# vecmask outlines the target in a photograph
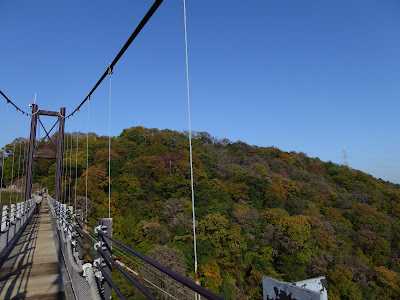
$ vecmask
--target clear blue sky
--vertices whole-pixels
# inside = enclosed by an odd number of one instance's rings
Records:
[[[242,1],[188,0],[187,4],[192,130],[207,131],[214,136],[261,146],[275,146],[287,151],[302,151],[312,156],[342,164],[343,149],[348,151],[350,166],[390,181],[400,183],[400,83],[400,2],[396,0],[378,1],[268,1],[264,0]],[[37,92],[37,102],[42,109],[57,110],[64,105],[69,113],[82,101],[117,53],[152,3],[148,0],[126,1],[0,1],[0,89],[25,110]],[[188,130],[187,113],[183,14],[182,0],[165,0],[153,17],[116,66],[112,79],[112,135],[118,135],[122,129],[138,125],[163,129]],[[108,134],[108,103],[109,83],[108,78],[92,96],[89,129],[99,134]],[[6,122],[6,106],[3,100],[0,104],[1,143],[10,142],[15,136],[28,136],[29,122],[28,117],[17,116]],[[86,131],[87,112],[86,105],[67,127],[68,131],[75,130],[77,120],[79,130]],[[4,125],[14,130],[5,130]]]

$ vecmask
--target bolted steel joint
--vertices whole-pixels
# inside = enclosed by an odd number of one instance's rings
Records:
[[[94,228],[94,231],[97,235],[99,232],[99,231],[103,232],[103,230],[101,225],[98,226]]]

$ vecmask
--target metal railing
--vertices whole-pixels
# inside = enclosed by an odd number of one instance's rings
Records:
[[[134,288],[149,299],[197,299],[201,296],[207,299],[224,299],[190,280],[167,268],[112,237],[112,219],[99,219],[99,226],[94,227],[83,221],[81,209],[74,213],[72,206],[68,207],[48,197],[52,222],[59,238],[65,262],[76,299],[98,299],[97,296],[108,300],[114,290],[115,295],[122,299],[132,298],[132,292],[121,291],[113,277],[117,276],[121,283],[121,278],[125,278],[132,289]],[[82,290],[90,291],[90,295],[82,295]],[[84,283],[76,281],[87,281]]]
[[[98,229],[98,234],[104,238],[108,239],[121,247],[141,260],[160,271],[164,274],[171,278],[198,294],[208,299],[223,299],[223,298],[200,286],[191,281],[184,277],[172,271],[167,268],[136,251],[115,239],[110,236],[106,233]],[[105,253],[99,249],[98,249],[102,255],[108,259],[111,259],[105,256]]]
[[[30,220],[35,210],[35,201],[33,198],[23,202],[19,202],[15,204],[7,205],[3,205],[2,210],[1,222],[0,229],[0,253],[2,254],[14,240],[15,237],[18,236],[25,227],[25,226]]]
[[[66,271],[68,275],[70,284],[75,298],[79,300],[96,299],[100,299],[98,296],[98,285],[89,278],[93,278],[93,268],[89,270],[88,266],[84,266],[77,250],[77,246],[75,241],[74,228],[75,225],[70,217],[70,214],[68,214],[66,205],[54,200],[49,194],[47,198],[51,223],[54,235],[62,254]],[[96,285],[94,289],[92,285]],[[96,289],[97,293],[93,290]]]

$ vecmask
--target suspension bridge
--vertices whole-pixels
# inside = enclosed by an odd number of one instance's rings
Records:
[[[1,257],[0,282],[0,299],[110,299],[113,295],[125,300],[133,295],[123,295],[113,280],[113,275],[117,272],[137,288],[140,293],[150,299],[164,298],[179,299],[192,299],[203,296],[208,299],[223,299],[190,280],[172,271],[113,238],[113,221],[110,214],[110,202],[108,218],[99,219],[98,226],[94,227],[88,224],[87,189],[87,178],[88,172],[86,168],[86,201],[84,209],[77,209],[76,200],[76,181],[75,185],[75,205],[71,204],[72,163],[71,165],[73,134],[65,135],[66,122],[81,110],[83,105],[87,104],[89,110],[90,97],[106,77],[110,77],[110,106],[111,104],[111,76],[115,65],[163,1],[156,0],[114,59],[107,67],[104,73],[80,104],[68,116],[64,107],[57,111],[41,110],[38,105],[32,104],[30,113],[21,109],[1,91],[0,92],[7,104],[7,115],[10,106],[31,119],[29,139],[14,140],[12,149],[3,148],[2,181],[3,186],[5,158],[12,154],[11,181],[8,190],[2,190],[2,212],[0,244]],[[38,159],[56,159],[56,166],[53,198],[45,187],[32,193],[34,166],[34,161]],[[56,121],[49,131],[40,120],[42,116],[55,117]],[[36,138],[39,126],[44,130],[45,136],[41,139]],[[51,134],[56,127],[58,130],[56,136],[57,140],[53,142]],[[9,193],[8,204],[5,198],[5,192]],[[52,144],[54,149],[49,149],[47,144]],[[47,141],[46,146],[42,147],[44,141]]]
[[[77,207],[77,178],[72,177],[72,169],[77,167],[79,132],[66,134],[65,129],[75,115],[87,104],[88,118],[91,95],[108,76],[110,81],[110,93],[109,98],[111,110],[111,79],[115,65],[159,7],[163,1],[156,0],[114,59],[106,68],[101,77],[79,105],[68,114],[64,106],[58,111],[44,110],[36,104],[31,104],[31,111],[27,112],[19,107],[0,90],[1,95],[6,101],[7,116],[15,113],[12,108],[30,120],[30,137],[15,139],[12,144],[2,149],[2,164],[0,200],[2,214],[0,240],[0,299],[110,299],[116,297],[127,299],[145,297],[151,299],[219,299],[223,298],[200,286],[197,279],[196,233],[195,224],[193,177],[190,119],[189,109],[189,133],[195,268],[195,277],[193,282],[140,253],[113,237],[113,220],[111,216],[111,175],[108,176],[108,217],[99,219],[96,227],[88,223],[88,162],[89,130],[86,134],[86,175],[84,205]],[[41,159],[56,160],[54,189],[34,185],[34,162]],[[128,295],[120,289],[118,283],[122,277],[136,287],[137,295]],[[40,119],[44,116],[56,118],[54,125],[48,130]],[[4,160],[11,161],[9,184],[4,182],[6,165]],[[111,172],[111,136],[109,135],[108,171]],[[187,61],[186,9],[184,9],[186,57]],[[37,133],[40,128],[45,132],[44,138],[37,138]],[[75,166],[72,165],[72,155],[76,155]],[[187,77],[187,93],[189,106],[189,86]],[[5,127],[11,126],[6,119]],[[308,296],[313,291],[307,290]],[[322,299],[314,295],[314,299]],[[8,189],[2,188],[8,184]],[[53,130],[58,132],[52,135]]]

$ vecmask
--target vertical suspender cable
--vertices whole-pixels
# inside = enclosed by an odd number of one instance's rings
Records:
[[[65,136],[66,140],[65,145],[65,154],[63,155],[64,165],[64,199],[64,203],[66,203],[67,197],[67,178],[68,170],[67,166],[68,166],[67,162],[68,162],[67,156],[68,152],[68,133],[65,132]]]
[[[25,198],[22,195],[23,188],[25,185],[23,184],[24,180],[25,171],[24,167],[25,167],[25,139],[22,141],[23,145],[23,153],[22,164],[21,181],[21,196],[23,200]]]
[[[67,203],[68,187],[68,152],[69,148],[68,133],[66,133],[66,152],[64,157],[65,159],[65,202],[63,203]]]
[[[63,201],[64,189],[64,175],[65,167],[64,165],[65,143],[63,143],[63,153],[62,157],[61,172],[61,186],[60,201],[61,203],[65,202]],[[65,122],[64,124],[64,140],[65,138]]]
[[[4,173],[5,154],[6,150],[6,143],[5,134],[4,136],[4,145],[3,150],[2,165],[1,178],[1,182],[0,186],[1,188],[3,187]],[[6,117],[5,128],[8,128],[8,112],[9,102],[7,101],[6,113]],[[2,190],[0,190],[0,204],[1,206],[2,198]]]
[[[192,209],[193,229],[194,245],[194,249],[195,279],[197,284],[199,284],[198,276],[197,255],[196,235],[195,220],[195,214],[194,195],[193,172],[192,144],[191,122],[190,115],[190,104],[189,81],[188,58],[187,36],[186,13],[186,5],[185,0],[183,0],[184,12],[184,17],[185,39],[185,43],[186,65],[186,78],[187,94],[188,112],[189,134],[190,159],[191,177],[191,181],[192,203]]]
[[[19,191],[20,178],[21,162],[21,153],[22,149],[21,144],[22,144],[20,139],[19,144],[19,154],[18,163],[17,182],[17,186],[16,184],[17,190],[16,203],[16,205],[19,199],[20,194]]]
[[[12,166],[12,170],[10,186],[10,208],[11,210],[12,196],[13,185],[14,167],[15,150],[15,139],[13,142],[13,155]]]
[[[68,204],[69,202],[68,196],[69,194],[68,188],[69,186],[68,170],[69,172],[68,163],[68,154],[71,149],[70,150],[69,143],[69,139],[71,139],[71,135],[70,134],[68,138],[68,133],[67,135],[67,145],[66,162],[66,199],[68,199]]]
[[[27,149],[26,144],[27,140],[24,140],[24,152],[23,167],[22,178],[23,178],[25,178],[25,180],[23,179],[22,180],[22,186],[25,187],[26,185],[26,168],[27,155],[26,151]],[[24,200],[24,211],[25,209],[25,192],[24,190],[24,195],[22,199]]]
[[[25,188],[26,186],[27,176],[28,168],[27,170],[28,165],[28,161],[29,149],[29,139],[27,139],[26,144],[26,161],[25,168],[26,172],[25,181]],[[27,197],[30,198],[30,197],[31,196]],[[26,194],[26,189],[25,192]]]
[[[108,209],[108,217],[111,218],[110,210],[111,202],[111,157],[111,90],[112,70],[110,66],[109,65],[109,70],[110,82],[109,101],[109,145],[109,158],[108,162],[109,172],[108,193],[109,206]]]
[[[75,167],[75,173],[76,171],[75,178],[75,197],[74,210],[76,214],[77,191],[77,187],[78,171],[78,142],[79,144],[78,135],[78,116],[76,119],[76,155],[75,160],[76,158]]]
[[[90,104],[90,99],[88,99],[87,104],[88,102],[88,106],[87,113],[88,113],[87,118],[87,124],[86,145],[86,176],[85,191],[86,195],[85,206],[85,211],[86,221],[87,223],[88,217],[87,207],[88,197],[88,145],[89,139],[88,141],[89,133],[89,122]]]
[[[25,199],[23,191],[24,184],[25,168],[24,170],[25,164],[25,140],[24,138],[22,142],[23,146],[23,150],[22,163],[21,180],[20,178],[21,184],[21,202],[23,202],[23,208],[22,208],[24,211],[24,199]]]
[[[71,139],[70,156],[70,164],[69,169],[70,173],[69,180],[69,197],[68,206],[70,206],[71,194],[71,189],[72,173],[72,155],[73,139],[72,140],[73,135],[71,130],[70,141]],[[72,129],[72,123],[73,121],[71,121],[71,129]],[[72,119],[73,120],[73,116]]]

